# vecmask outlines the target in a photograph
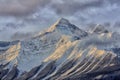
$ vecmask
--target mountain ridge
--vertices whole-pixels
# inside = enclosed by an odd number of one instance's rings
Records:
[[[111,74],[109,73],[102,74],[98,72],[100,72],[109,67],[113,69],[112,72],[119,72],[119,70],[114,70],[114,66],[118,68],[119,63],[119,59],[118,54],[111,50],[111,48],[117,48],[113,45],[116,43],[113,44],[111,43],[113,38],[112,36],[108,37],[109,33],[104,33],[104,31],[98,34],[96,33],[91,33],[91,34],[83,30],[72,24],[67,20],[63,18],[59,20],[54,24],[54,25],[44,32],[38,36],[35,37],[31,39],[16,42],[12,42],[14,43],[10,45],[9,44],[7,50],[1,52],[0,57],[0,68],[0,73],[1,71],[0,78],[2,80],[7,80],[5,79],[14,80],[62,80],[66,79],[75,80],[79,79],[82,80],[86,80],[91,79],[89,80],[97,79],[99,75],[108,75],[108,78]],[[103,79],[107,77],[101,77],[98,79]],[[93,75],[95,76],[91,77],[87,74]],[[96,72],[97,74],[95,75],[92,73]],[[114,77],[118,75],[112,74],[114,75]],[[11,77],[10,73],[11,74],[13,75]],[[4,50],[4,45],[3,48]]]

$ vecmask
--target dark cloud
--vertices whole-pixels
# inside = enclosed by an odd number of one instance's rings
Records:
[[[36,12],[37,12],[38,7],[41,12],[47,7],[50,8],[49,12],[53,12],[52,11],[56,13],[59,16],[67,16],[65,15],[69,16],[67,15],[71,16],[75,16],[73,15],[77,12],[82,12],[87,9],[92,8],[98,8],[103,6],[103,4],[104,6],[106,2],[110,4],[112,4],[120,2],[119,0],[79,0],[81,1],[75,0],[55,0],[57,1],[53,0],[14,0],[8,1],[10,0],[4,0],[4,2],[2,1],[0,1],[0,15],[4,16],[3,15],[7,16],[5,15],[20,16],[29,16],[27,15],[32,14]]]
[[[36,11],[37,7],[43,8],[41,7],[43,7],[51,1],[49,0],[14,0],[8,1],[10,0],[6,0],[3,2],[4,1],[0,1],[0,15],[4,16],[8,15],[13,16],[23,16],[28,15]]]
[[[111,4],[116,3],[116,4],[120,4],[120,0],[108,0]]]
[[[70,15],[76,13],[76,12],[84,10],[91,7],[98,7],[102,6],[104,2],[102,1],[104,0],[96,0],[92,1],[92,0],[88,2],[84,3],[83,3],[76,1],[72,0],[74,1],[64,0],[64,2],[62,3],[56,3],[58,4],[54,3],[56,4],[51,4],[51,6],[55,11],[57,14],[66,15]]]

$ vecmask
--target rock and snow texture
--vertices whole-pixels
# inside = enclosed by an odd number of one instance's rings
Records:
[[[83,80],[106,79],[110,80],[119,79],[120,72],[119,63],[119,57],[120,47],[119,43],[120,39],[118,38],[119,34],[115,33],[113,33],[105,29],[101,28],[102,27],[98,25],[91,31],[93,32],[87,32],[83,30],[79,29],[79,28],[72,24],[67,20],[63,18],[59,20],[52,26],[47,30],[39,35],[36,36],[31,39],[22,41],[4,42],[0,42],[0,79],[3,80]]]

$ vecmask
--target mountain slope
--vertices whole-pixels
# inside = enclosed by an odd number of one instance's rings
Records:
[[[14,42],[10,42],[10,46],[8,43],[4,46],[2,46],[1,50],[5,49],[3,50],[5,51],[1,51],[0,56],[0,79],[5,80],[86,80],[103,79],[108,77],[112,80],[112,78],[110,78],[111,74],[112,71],[112,76],[116,78],[119,72],[119,60],[118,53],[117,53],[111,49],[116,47],[117,41],[114,41],[113,33],[109,32],[100,31],[100,33],[95,33],[99,31],[93,30],[96,32],[92,33],[89,33],[82,30],[77,27],[69,22],[69,21],[63,18],[59,20],[52,26],[49,29],[33,38],[28,40]]]

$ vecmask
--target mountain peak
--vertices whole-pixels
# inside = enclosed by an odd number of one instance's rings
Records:
[[[57,20],[57,22],[48,29],[47,32],[50,32],[56,29],[57,26],[58,28],[58,24],[60,26],[65,26],[70,24],[69,20],[68,20],[64,18],[59,18],[61,19]]]
[[[86,32],[73,24],[69,22],[70,21],[64,18],[59,19],[54,25],[52,25],[47,31],[47,33],[55,32],[56,35],[56,33],[60,34],[72,36],[72,39],[74,37],[78,39],[81,39],[79,38],[84,37],[88,35],[87,32]]]
[[[98,24],[97,24],[93,30],[94,33],[108,33],[109,32],[105,27],[105,26]]]
[[[58,24],[70,24],[69,20],[68,20],[64,18],[60,18],[58,21]]]

